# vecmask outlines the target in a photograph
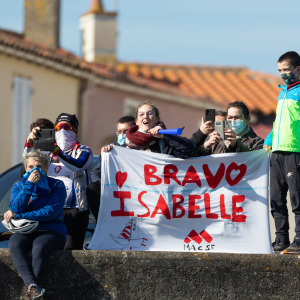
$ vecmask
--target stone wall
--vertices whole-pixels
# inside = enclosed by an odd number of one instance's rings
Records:
[[[300,299],[300,261],[298,255],[259,255],[225,254],[160,252],[81,251],[57,251],[50,259],[47,273],[43,287],[47,288],[43,299],[70,299],[74,300],[93,299],[208,299]],[[17,274],[12,264],[8,249],[0,249],[0,299],[23,299],[25,290],[22,280]]]

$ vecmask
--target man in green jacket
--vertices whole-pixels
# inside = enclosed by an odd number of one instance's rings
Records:
[[[275,221],[276,233],[276,238],[272,248],[276,251],[281,251],[285,249],[289,252],[296,252],[300,251],[300,57],[298,53],[291,51],[282,55],[278,60],[278,70],[282,79],[287,84],[283,86],[278,86],[282,89],[279,94],[276,113],[276,117],[272,130],[265,141],[264,147],[267,151],[272,150],[270,162],[270,189],[271,211],[273,217]],[[295,237],[293,243],[290,245],[289,234],[289,228],[287,204],[287,193],[289,190],[292,210],[295,215]]]

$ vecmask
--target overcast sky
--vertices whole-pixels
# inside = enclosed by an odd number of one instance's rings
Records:
[[[211,1],[195,0],[107,0],[103,3],[107,10],[118,9],[118,37],[117,56],[119,61],[132,61],[158,63],[185,64],[224,66],[244,66],[256,71],[277,74],[277,58],[286,51],[294,50],[300,52],[299,46],[300,26],[299,18],[300,0],[217,0]],[[61,47],[81,56],[80,42],[79,16],[87,11],[90,6],[90,0],[61,0],[61,31],[60,42]],[[0,28],[23,32],[23,0],[0,0],[1,5],[0,14]]]

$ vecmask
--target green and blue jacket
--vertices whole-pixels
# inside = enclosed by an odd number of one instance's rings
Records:
[[[277,151],[300,152],[300,81],[290,85],[280,86],[278,87],[283,88],[279,94],[276,112],[276,118],[273,124],[273,128],[265,140],[264,144],[272,147],[272,152]]]

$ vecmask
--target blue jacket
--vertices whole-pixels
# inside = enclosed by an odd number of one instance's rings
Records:
[[[64,225],[63,209],[66,196],[66,192],[65,187],[62,181],[50,177],[46,177],[50,188],[49,194],[45,195],[38,195],[34,194],[35,183],[28,181],[24,183],[20,181],[16,182],[11,191],[11,200],[9,205],[9,209],[16,214],[16,219],[27,219],[40,221],[37,230],[43,230],[56,231],[66,237],[67,234],[65,224]]]

